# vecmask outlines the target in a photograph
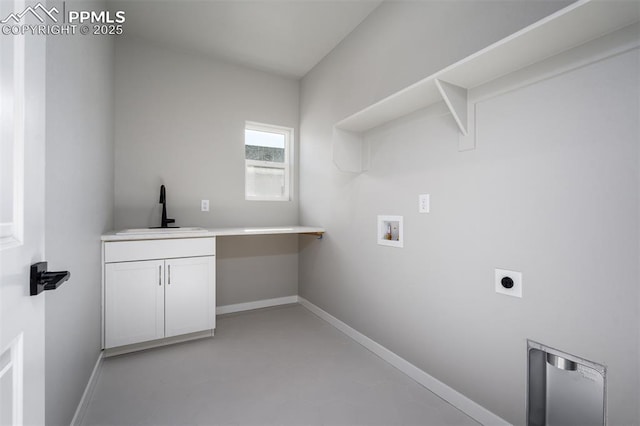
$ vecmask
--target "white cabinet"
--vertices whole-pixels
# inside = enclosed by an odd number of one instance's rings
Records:
[[[107,264],[105,268],[105,342],[107,348],[163,338],[165,329],[164,319],[165,297],[165,289],[163,283],[163,277],[164,261],[141,261],[137,262],[123,262]]]
[[[165,313],[165,338],[214,328],[215,318],[215,261],[213,256],[205,257],[166,260]]]
[[[215,329],[215,238],[186,238],[178,239],[106,242],[104,248],[104,345],[106,349]]]

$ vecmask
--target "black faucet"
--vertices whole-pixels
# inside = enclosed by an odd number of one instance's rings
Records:
[[[161,228],[169,228],[168,224],[173,223],[175,223],[175,219],[173,219],[167,218],[166,205],[166,193],[165,186],[161,184],[160,192],[160,196],[159,201],[162,205],[162,211]]]

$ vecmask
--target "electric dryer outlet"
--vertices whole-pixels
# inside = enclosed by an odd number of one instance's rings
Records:
[[[498,293],[514,297],[522,298],[522,273],[516,271],[501,269],[495,269],[495,291]]]

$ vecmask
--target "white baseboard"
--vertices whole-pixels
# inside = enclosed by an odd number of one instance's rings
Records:
[[[75,413],[70,424],[72,426],[77,426],[81,425],[85,413],[89,403],[94,389],[97,382],[102,365],[103,358],[103,354],[104,353],[100,352],[92,373],[86,386]]]
[[[326,321],[348,336],[428,389],[483,425],[511,426],[503,419],[425,372],[376,342],[359,332],[302,297],[298,297],[298,302],[317,316]]]
[[[250,310],[281,305],[298,303],[298,295],[290,296],[261,300],[251,302],[228,305],[220,306],[216,307],[216,314],[219,315]]]

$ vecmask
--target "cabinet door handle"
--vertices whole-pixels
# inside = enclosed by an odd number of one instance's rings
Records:
[[[159,269],[159,286],[163,285],[162,284],[162,267],[160,264]]]
[[[168,283],[170,286],[171,276],[171,272],[170,265],[168,265]]]

